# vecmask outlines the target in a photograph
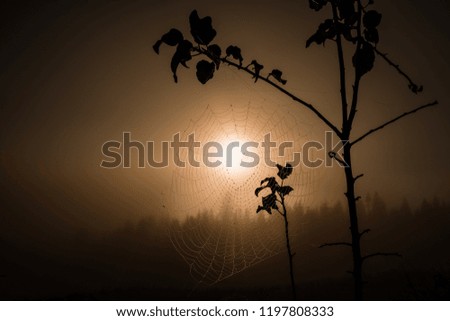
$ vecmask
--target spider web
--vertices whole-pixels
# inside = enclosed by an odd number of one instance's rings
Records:
[[[200,284],[212,285],[243,271],[285,250],[284,222],[279,214],[268,215],[265,211],[255,215],[256,209],[261,200],[254,195],[254,191],[264,177],[276,175],[276,168],[266,166],[262,159],[257,166],[235,173],[235,169],[223,166],[213,168],[202,165],[198,167],[187,166],[174,168],[167,211],[176,218],[169,228],[170,238],[176,250],[188,264],[191,276]],[[292,142],[294,146],[283,155],[273,154],[271,158],[274,162],[282,164],[292,160],[292,153],[299,150],[311,135],[311,126],[302,122],[290,106],[277,105],[257,98],[242,106],[207,105],[202,112],[190,120],[188,126],[180,135],[184,141],[194,132],[196,141],[203,143],[208,141],[229,142],[235,140],[262,142],[265,134],[270,133],[272,141],[279,143],[287,141]],[[298,165],[286,183],[295,189],[288,197],[287,203],[292,206],[298,203],[307,204],[313,196],[315,190],[313,182],[317,181],[317,171]],[[189,155],[180,152],[180,158],[187,161]],[[261,156],[263,151],[260,146],[256,152]],[[195,153],[196,159],[201,159],[201,153]]]

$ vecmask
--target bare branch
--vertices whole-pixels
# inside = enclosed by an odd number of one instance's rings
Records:
[[[387,252],[387,253],[382,252],[378,252],[376,253],[370,254],[363,257],[362,258],[363,263],[366,259],[372,258],[378,256],[390,256],[403,257],[398,253],[391,253]]]
[[[406,79],[409,83],[409,87],[413,92],[417,94],[423,90],[423,86],[420,86],[413,82],[411,78],[403,71],[401,70],[399,65],[395,63],[387,57],[387,54],[383,53],[380,52],[377,48],[373,46],[373,50],[380,56],[391,66],[396,69],[398,73]]]
[[[301,104],[310,110],[326,124],[329,128],[335,132],[338,137],[342,139],[342,134],[340,130],[335,126],[311,104],[296,96],[272,81],[269,78],[259,77],[258,79],[267,83],[278,90],[294,100],[295,101]],[[242,70],[255,77],[257,76],[253,71],[247,68],[244,68],[238,64],[225,58],[220,58],[221,61],[240,70]],[[193,50],[200,53],[207,55],[206,51],[203,49],[194,47]]]
[[[361,174],[357,175],[354,179],[354,181],[355,183],[358,179],[363,177],[364,175],[365,174]]]
[[[373,129],[372,129],[363,135],[358,138],[354,141],[350,143],[352,146],[359,142],[368,136],[397,121],[404,117],[405,117],[418,111],[425,108],[437,105],[439,101],[435,101],[430,103],[429,103],[416,108],[410,111],[404,113],[396,117],[389,121],[388,121],[381,125]]]
[[[284,214],[278,209],[276,209],[276,210],[280,215],[284,217],[286,215]]]
[[[363,235],[368,233],[372,231],[370,229],[366,229],[360,233],[360,237],[364,236]]]
[[[355,201],[359,201],[361,198],[361,196],[357,196],[355,199]]]
[[[319,248],[334,246],[350,246],[351,248],[352,244],[348,242],[337,242],[335,243],[325,243],[319,246]]]

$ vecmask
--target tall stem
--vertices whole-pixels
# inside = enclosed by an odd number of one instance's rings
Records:
[[[344,146],[344,160],[348,165],[345,169],[345,173],[347,189],[346,195],[348,206],[350,222],[350,227],[352,242],[353,271],[352,272],[354,280],[354,292],[355,300],[362,300],[363,298],[362,262],[360,240],[360,236],[357,213],[355,191],[355,179],[353,176],[351,161],[351,145],[348,144]]]
[[[286,244],[289,262],[290,278],[292,291],[293,299],[295,300],[297,299],[295,281],[294,273],[293,268],[293,255],[291,250],[289,234],[289,225],[287,215],[287,211],[284,202],[284,196],[281,196],[281,202],[283,209],[283,215],[285,226],[285,230]]]
[[[340,83],[341,106],[342,114],[342,132],[346,132],[347,128],[346,129],[348,117],[347,112],[348,105],[347,98],[346,80],[345,65],[344,56],[341,37],[340,33],[337,33],[336,38],[339,65]],[[333,0],[332,2],[332,7],[333,19],[336,26],[338,25],[339,19],[336,4]]]

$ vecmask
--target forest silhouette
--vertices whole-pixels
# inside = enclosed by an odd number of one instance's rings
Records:
[[[28,240],[3,238],[0,242],[2,257],[0,291],[1,299],[39,300],[43,299],[66,300],[220,300],[228,299],[249,300],[291,299],[291,295],[286,258],[283,230],[261,216],[240,215],[240,224],[252,223],[264,238],[272,229],[280,233],[278,253],[257,264],[216,283],[210,284],[196,280],[189,272],[189,267],[176,250],[171,240],[170,229],[175,225],[181,227],[201,223],[205,231],[223,223],[223,219],[231,214],[232,209],[224,209],[223,213],[209,214],[203,213],[175,222],[162,212],[138,221],[131,221],[118,228],[101,234],[90,232],[81,226],[70,231],[61,226],[59,231],[45,236],[43,241],[32,241],[40,238],[28,231]],[[450,220],[448,216],[450,205],[436,198],[431,201],[424,200],[420,206],[412,209],[405,199],[398,207],[388,207],[378,193],[367,195],[365,202],[360,204],[361,226],[370,226],[372,231],[367,236],[366,251],[392,249],[402,253],[402,258],[376,257],[365,265],[366,298],[372,300],[450,300],[450,285],[449,256],[445,255],[450,244]],[[351,269],[348,250],[340,247],[319,248],[322,243],[338,239],[346,240],[348,225],[345,208],[342,204],[324,204],[317,208],[303,208],[300,204],[289,208],[292,248],[294,252],[294,271],[297,277],[297,297],[303,300],[348,300],[354,297],[349,275],[346,271]],[[196,240],[198,235],[190,235],[187,228],[186,235]]]

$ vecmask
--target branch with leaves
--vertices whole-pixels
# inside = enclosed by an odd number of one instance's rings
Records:
[[[196,77],[200,83],[205,84],[212,79],[222,64],[233,67],[250,75],[255,82],[264,82],[311,111],[329,128],[338,136],[342,143],[352,141],[348,144],[344,144],[342,156],[330,151],[329,156],[337,161],[344,168],[347,190],[345,194],[347,200],[350,224],[351,242],[326,243],[322,247],[338,245],[350,246],[352,250],[353,264],[353,274],[355,285],[355,299],[363,299],[362,262],[370,257],[384,255],[398,255],[387,253],[377,253],[362,257],[360,238],[370,230],[359,232],[359,228],[356,202],[361,198],[355,195],[355,183],[362,175],[353,176],[353,172],[351,152],[354,145],[369,136],[407,116],[435,105],[437,100],[406,112],[370,130],[355,140],[350,140],[353,126],[358,110],[359,91],[362,79],[373,69],[376,58],[379,57],[408,81],[408,87],[415,95],[423,91],[423,86],[419,85],[396,63],[377,48],[380,38],[378,30],[382,20],[382,14],[370,8],[374,4],[374,0],[368,0],[363,4],[363,0],[308,0],[310,8],[315,11],[320,11],[327,7],[331,7],[331,17],[320,23],[317,29],[306,41],[307,48],[314,44],[323,45],[327,42],[335,43],[338,57],[340,94],[342,118],[342,125],[336,125],[315,106],[290,92],[283,87],[287,82],[281,70],[274,68],[269,74],[264,74],[264,65],[253,58],[245,64],[241,49],[235,45],[228,45],[224,53],[219,45],[212,43],[218,33],[212,26],[212,19],[208,16],[201,18],[196,10],[192,11],[189,17],[190,31],[193,41],[186,39],[179,29],[171,29],[156,42],[152,48],[159,55],[161,44],[176,47],[170,65],[173,75],[174,81],[178,82],[177,70],[180,65],[187,68],[187,63],[195,57],[201,57],[196,66]],[[283,200],[291,191],[289,186],[283,186],[284,178],[280,177],[280,171],[278,176],[283,180],[280,185],[274,177],[268,177],[261,182],[261,186],[256,191],[257,196],[264,188],[269,188],[272,192],[264,197],[257,211],[267,211],[270,215],[274,210],[285,218],[287,242],[293,285],[292,258],[289,245],[287,212]],[[354,78],[350,101],[347,87],[348,67],[352,68]],[[346,64],[344,51],[350,48],[353,52],[351,64]],[[287,164],[285,168],[278,164],[279,169],[290,170]]]
[[[157,41],[153,46],[154,51],[159,55],[161,45],[164,44],[176,48],[171,61],[171,69],[173,74],[174,82],[178,82],[177,70],[180,65],[188,69],[187,63],[194,57],[200,56],[204,58],[197,62],[196,67],[196,77],[200,83],[205,84],[214,77],[215,71],[219,70],[221,63],[234,67],[251,75],[255,82],[259,80],[263,81],[302,105],[311,111],[329,128],[341,139],[342,134],[339,129],[312,104],[288,91],[280,86],[286,84],[287,80],[283,78],[283,72],[275,68],[266,76],[262,75],[261,71],[265,67],[254,59],[246,67],[242,67],[244,59],[240,47],[231,44],[227,47],[224,56],[220,46],[216,44],[210,44],[217,34],[216,30],[212,27],[212,19],[208,16],[200,18],[196,10],[193,10],[189,16],[190,32],[196,43],[195,45],[189,40],[185,39],[183,33],[177,29],[172,28]]]
[[[293,166],[289,163],[284,166],[277,164],[278,171],[277,175],[281,180],[280,184],[275,177],[268,177],[262,180],[259,187],[255,190],[255,195],[258,197],[261,192],[267,189],[271,191],[269,194],[262,197],[262,205],[259,205],[256,211],[258,213],[265,210],[268,214],[272,214],[272,210],[274,210],[280,214],[284,218],[285,228],[286,247],[287,249],[289,264],[290,276],[293,299],[296,300],[296,288],[293,267],[293,258],[295,254],[292,253],[289,235],[289,225],[286,206],[285,203],[285,197],[293,191],[293,187],[284,184],[284,180],[293,173]]]

